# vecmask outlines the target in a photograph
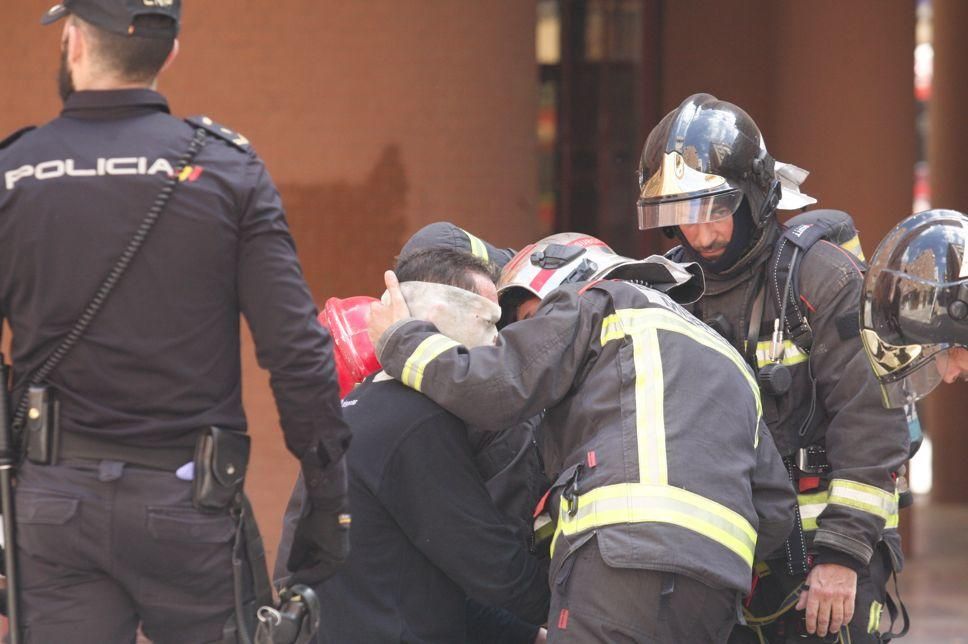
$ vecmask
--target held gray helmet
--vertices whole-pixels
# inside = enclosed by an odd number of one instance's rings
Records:
[[[861,338],[869,359],[883,391],[883,401],[886,407],[900,407],[927,395],[940,383],[947,364],[947,351],[953,347],[968,347],[968,266],[965,255],[968,244],[968,217],[956,211],[937,209],[912,215],[895,226],[875,250],[863,286],[860,314]]]
[[[640,197],[637,203],[640,229],[708,223],[730,216],[738,209],[744,197],[748,200],[753,221],[757,228],[762,228],[778,208],[797,209],[816,201],[799,193],[798,187],[808,173],[793,166],[776,162],[767,151],[760,131],[750,116],[739,107],[708,94],[696,94],[687,98],[652,130],[642,151],[639,168]]]

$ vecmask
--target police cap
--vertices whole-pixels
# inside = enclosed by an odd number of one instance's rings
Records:
[[[123,35],[158,38],[172,38],[177,36],[181,4],[181,0],[65,0],[49,9],[41,18],[41,23],[46,25],[55,22],[71,12],[83,20],[110,32]],[[135,24],[135,18],[144,15],[158,15],[171,18],[172,22],[169,28],[152,28],[140,27]]]

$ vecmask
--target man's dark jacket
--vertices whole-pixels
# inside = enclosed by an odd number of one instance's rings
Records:
[[[548,592],[544,571],[489,496],[475,465],[464,424],[427,398],[392,380],[366,381],[352,391],[344,401],[344,415],[354,434],[353,447],[347,454],[350,477],[349,500],[353,515],[353,543],[348,563],[317,589],[325,618],[317,641],[337,643],[430,642],[451,643],[465,641],[465,599],[469,597],[483,604],[506,609],[534,625],[546,621]]]

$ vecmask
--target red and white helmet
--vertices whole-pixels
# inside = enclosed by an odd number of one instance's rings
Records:
[[[634,260],[617,254],[601,240],[583,233],[567,232],[554,234],[524,248],[505,266],[497,285],[497,290],[502,306],[508,306],[516,293],[520,295],[526,292],[543,299],[553,290],[564,284],[585,282],[600,279],[621,279],[636,282],[668,293],[681,303],[693,302],[700,297],[704,289],[704,282],[701,271],[696,264],[677,264],[661,256],[654,256],[641,260]]]

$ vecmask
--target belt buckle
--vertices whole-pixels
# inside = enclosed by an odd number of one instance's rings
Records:
[[[824,474],[830,471],[830,466],[826,458],[826,453],[824,447],[817,445],[812,445],[798,450],[796,456],[796,463],[798,470],[802,473],[812,475]]]

